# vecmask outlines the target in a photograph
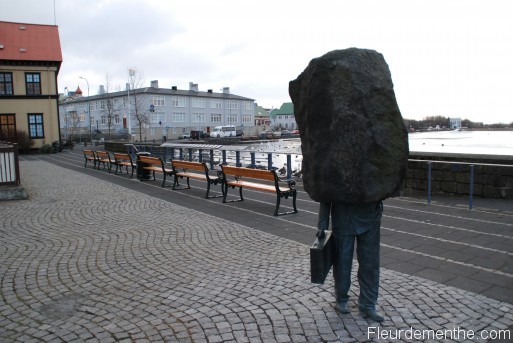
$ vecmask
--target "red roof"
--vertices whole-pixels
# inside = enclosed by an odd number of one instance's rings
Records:
[[[20,23],[4,22],[0,21],[0,60],[15,60],[38,61],[51,61],[62,62],[62,56],[58,28],[57,26],[53,25],[26,24]]]

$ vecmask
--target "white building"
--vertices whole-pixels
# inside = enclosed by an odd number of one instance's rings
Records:
[[[462,122],[461,118],[449,118],[450,124],[450,128],[453,129],[460,129],[461,127],[461,122]]]
[[[73,95],[62,98],[59,105],[61,131],[64,135],[76,133],[88,134],[91,128],[93,133],[100,132],[104,134],[109,134],[109,125],[111,134],[125,134],[130,132],[132,140],[154,140],[173,139],[192,130],[201,130],[209,133],[215,126],[226,125],[234,125],[243,130],[245,135],[254,134],[255,124],[255,103],[253,99],[231,94],[228,87],[223,88],[223,93],[216,93],[211,90],[204,92],[198,90],[198,85],[194,83],[189,83],[189,90],[179,90],[174,85],[171,89],[159,88],[158,81],[152,81],[150,87],[114,92],[105,92],[101,86],[99,95],[85,97],[79,88]],[[90,109],[90,119],[89,121],[88,104]]]
[[[271,119],[271,125],[274,130],[289,130],[291,131],[297,129],[297,124],[295,119],[293,103],[289,102],[290,103],[283,103],[279,109],[275,109],[271,111],[270,115]]]

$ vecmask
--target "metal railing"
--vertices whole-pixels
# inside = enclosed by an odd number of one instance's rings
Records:
[[[468,193],[469,195],[468,204],[469,210],[473,208],[474,191],[475,177],[475,166],[490,167],[498,167],[513,168],[513,165],[497,164],[479,163],[461,162],[445,161],[427,160],[413,159],[409,159],[408,162],[421,162],[427,164],[427,203],[431,203],[432,197],[432,170],[434,164],[443,164],[465,166],[469,166],[469,189]]]
[[[0,186],[20,186],[20,172],[19,167],[18,146],[16,143],[0,142]]]
[[[292,157],[299,154],[288,152],[248,151],[244,149],[227,146],[200,144],[177,144],[179,143],[166,146],[161,146],[138,144],[126,144],[127,151],[135,161],[137,153],[142,152],[157,156],[168,162],[173,159],[204,162],[208,165],[210,169],[215,169],[215,166],[221,164],[232,164],[239,167],[243,166],[252,168],[265,169],[269,170],[274,169],[280,169],[273,164],[278,163],[284,167],[286,176],[289,180],[293,176],[294,172],[298,173],[298,169],[293,169]]]
[[[294,170],[292,166],[292,158],[296,154],[296,162],[300,153],[283,151],[277,152],[248,151],[247,148],[241,148],[219,145],[197,144],[181,144],[177,143],[166,146],[162,146],[139,144],[126,144],[127,151],[135,160],[137,152],[148,152],[153,155],[160,157],[167,162],[173,159],[206,162],[210,169],[221,163],[226,163],[254,168],[269,169],[279,169],[272,164],[277,161],[286,168],[286,175],[288,179],[296,175],[298,169]],[[432,166],[435,164],[451,164],[469,167],[469,210],[473,207],[475,177],[474,170],[476,166],[502,167],[513,168],[513,165],[478,163],[444,161],[413,159],[408,159],[408,162],[419,162],[427,164],[427,202],[431,204],[432,198]]]

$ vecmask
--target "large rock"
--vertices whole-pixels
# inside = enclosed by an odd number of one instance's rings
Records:
[[[382,55],[376,51],[352,48],[332,51],[311,61],[308,66],[298,77],[289,83],[289,93],[293,102],[295,115],[302,142],[304,187],[313,200],[324,202],[364,203],[382,200],[388,197],[397,195],[401,187],[406,172],[408,155],[408,137],[396,100],[389,68]]]

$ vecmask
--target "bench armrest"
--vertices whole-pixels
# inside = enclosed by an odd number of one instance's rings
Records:
[[[296,181],[293,179],[282,179],[278,178],[280,182],[284,182],[288,184],[288,187],[291,189],[295,189]]]

